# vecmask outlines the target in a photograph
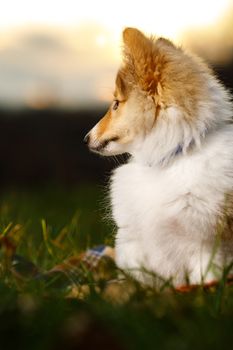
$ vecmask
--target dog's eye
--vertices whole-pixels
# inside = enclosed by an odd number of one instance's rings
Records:
[[[113,105],[112,109],[115,110],[117,110],[118,107],[120,102],[118,101],[120,100],[115,100],[113,104]]]

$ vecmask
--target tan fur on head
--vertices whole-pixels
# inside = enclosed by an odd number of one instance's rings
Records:
[[[181,49],[168,40],[163,38],[147,37],[136,28],[126,28],[123,32],[123,63],[117,74],[114,100],[105,116],[96,125],[89,134],[89,147],[94,151],[106,155],[113,155],[128,152],[132,154],[132,149],[139,148],[149,133],[163,127],[164,130],[171,130],[171,141],[187,146],[194,141],[198,144],[201,137],[209,127],[218,122],[216,117],[220,104],[221,97],[216,101],[215,90],[220,97],[221,88],[208,67],[200,60]],[[167,132],[160,143],[166,145]],[[227,97],[223,94],[223,98]]]
[[[126,28],[123,33],[124,50],[123,51],[123,66],[120,71],[123,76],[134,86],[137,85],[141,89],[154,98],[156,104],[165,107],[176,104],[185,109],[185,113],[190,116],[193,115],[194,110],[197,101],[203,93],[206,93],[206,89],[200,87],[205,86],[205,79],[204,75],[200,74],[201,70],[207,70],[206,66],[200,62],[198,62],[192,57],[184,53],[181,49],[176,47],[169,40],[162,38],[155,39],[154,37],[148,38],[138,30],[133,28]],[[184,97],[184,86],[186,96]]]

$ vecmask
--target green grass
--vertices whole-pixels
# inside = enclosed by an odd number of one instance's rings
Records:
[[[31,191],[9,191],[1,194],[0,209],[0,335],[0,349],[44,349],[64,350],[75,349],[181,349],[231,349],[233,342],[233,287],[224,285],[224,276],[219,286],[206,291],[201,287],[194,291],[184,294],[178,293],[171,288],[161,291],[143,287],[128,278],[126,282],[106,294],[108,284],[103,276],[98,278],[88,273],[84,276],[85,291],[80,289],[78,271],[72,275],[38,279],[33,277],[31,262],[37,267],[41,275],[70,256],[77,255],[89,247],[103,243],[112,244],[114,227],[101,219],[104,214],[102,197],[104,191],[96,186],[85,186],[77,189],[59,189],[55,187]],[[18,266],[19,276],[12,272],[11,257],[15,253],[24,258]],[[110,276],[114,276],[116,270],[111,266]],[[76,293],[72,293],[74,287]]]

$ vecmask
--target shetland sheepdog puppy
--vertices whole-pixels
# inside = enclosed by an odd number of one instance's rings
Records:
[[[175,286],[184,283],[188,280],[192,284],[211,281],[220,275],[224,267],[233,262],[233,140],[232,107],[229,94],[202,60],[188,53],[165,38],[146,37],[142,32],[133,28],[126,28],[123,33],[123,63],[117,74],[113,103],[105,115],[84,138],[91,151],[107,156],[127,153],[131,155],[127,163],[116,168],[111,176],[110,191],[112,214],[117,227],[115,244],[116,262],[119,267],[144,283],[151,283],[152,274],[163,280],[172,279]]]

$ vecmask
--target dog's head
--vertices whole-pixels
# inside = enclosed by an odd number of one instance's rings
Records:
[[[203,93],[200,88],[204,82],[200,81],[199,67],[194,65],[190,56],[184,54],[182,50],[174,46],[169,40],[161,38],[157,39],[152,38],[148,38],[138,30],[133,28],[126,28],[123,33],[123,42],[124,46],[123,55],[123,65],[119,70],[116,79],[116,84],[113,101],[105,116],[100,120],[86,136],[84,140],[92,151],[105,155],[116,155],[126,152],[131,153],[136,144],[140,147],[140,144],[156,125],[159,118],[164,118],[164,111],[169,110],[170,107],[178,106],[183,118],[188,118],[192,119],[199,97]]]

